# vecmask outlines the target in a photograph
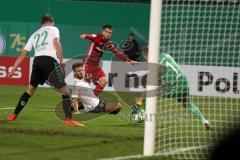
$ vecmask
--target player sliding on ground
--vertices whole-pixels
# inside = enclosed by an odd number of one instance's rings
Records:
[[[34,48],[35,52],[35,57],[33,62],[30,83],[26,91],[20,98],[20,99],[13,114],[8,116],[7,121],[14,121],[25,106],[28,102],[29,98],[33,96],[39,84],[43,85],[47,81],[53,86],[58,89],[59,89],[62,94],[62,100],[63,109],[65,113],[65,126],[84,126],[76,121],[72,120],[72,114],[70,110],[71,107],[70,92],[66,85],[62,71],[61,67],[59,66],[63,64],[62,46],[61,46],[59,32],[58,28],[54,26],[54,21],[52,16],[48,15],[41,16],[41,23],[42,27],[32,34],[23,50],[21,54],[16,61],[13,68],[8,75],[9,79],[12,76],[16,69],[22,62],[31,50]],[[60,59],[58,64],[57,59]]]
[[[72,93],[72,106],[73,106],[72,110],[74,114],[79,114],[79,109],[82,108],[81,104],[85,110],[85,111],[93,113],[101,113],[103,112],[112,114],[116,114],[121,110],[121,106],[120,103],[106,103],[102,100],[97,97],[94,93],[90,85],[84,78],[84,73],[83,64],[81,63],[76,63],[72,65],[72,69],[74,73],[74,79]]]
[[[104,51],[109,50],[113,51],[112,52],[123,60],[128,62],[132,64],[136,64],[138,62],[130,60],[126,55],[125,55],[115,48],[113,44],[110,40],[112,33],[112,26],[110,25],[104,25],[103,27],[102,34],[81,34],[80,37],[82,39],[87,39],[91,41],[91,44],[87,54],[83,57],[84,70],[85,72],[84,76],[87,82],[93,82],[91,81],[97,82],[94,92],[94,93],[97,97],[102,90],[103,90],[107,83],[106,75],[105,74],[99,65],[100,63],[100,59],[102,56]]]
[[[183,107],[187,108],[198,120],[200,122],[207,128],[205,129],[210,129],[211,127],[210,123],[208,121],[203,115],[200,111],[198,107],[191,101],[189,90],[189,83],[187,78],[185,74],[181,68],[169,54],[164,53],[160,53],[159,72],[159,88],[164,92],[161,96],[167,97],[170,98],[176,98],[178,102],[182,103]],[[143,105],[146,98],[146,92],[142,93],[140,98],[136,103],[136,104],[131,107],[131,114],[133,115],[137,113],[140,108],[142,108]],[[147,61],[148,55],[148,46],[144,46],[146,47],[143,47],[143,55],[145,60]]]

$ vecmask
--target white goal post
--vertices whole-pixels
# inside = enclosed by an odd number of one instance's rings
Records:
[[[166,155],[170,156],[174,159],[189,159],[204,160],[208,158],[214,148],[212,146],[229,133],[240,123],[240,47],[240,0],[152,0],[151,3],[149,35],[149,52],[148,63],[151,68],[154,64],[161,63],[163,73],[161,77],[166,82],[163,84],[171,86],[161,96],[153,97],[152,92],[147,92],[146,105],[146,111],[144,137],[144,156],[161,155]],[[153,67],[148,74],[146,91],[151,91],[156,89],[158,85],[153,85],[153,80],[156,80],[157,70]],[[166,55],[171,58],[176,70],[166,65],[168,63]],[[176,74],[171,74],[177,70],[181,72],[181,79],[176,78]],[[169,78],[170,74],[175,76],[176,82]],[[166,58],[159,59],[159,56]],[[168,54],[160,54],[160,52]]]
[[[161,16],[162,0],[151,0],[150,22],[149,39],[149,48],[148,63],[151,64],[155,63],[157,64],[159,60],[160,41],[161,21]],[[149,91],[148,93],[147,91],[146,105],[146,114],[148,118],[145,121],[144,142],[144,155],[147,156],[152,156],[154,153],[155,131],[156,123],[155,116],[156,114],[157,96],[153,97],[154,96],[148,96]],[[154,70],[156,71],[150,72],[154,74],[152,75],[148,74],[147,82],[151,81],[149,80],[153,78],[157,81],[157,76],[158,70]],[[148,83],[147,84],[146,89],[148,91],[155,90],[156,90],[157,86],[152,85]]]

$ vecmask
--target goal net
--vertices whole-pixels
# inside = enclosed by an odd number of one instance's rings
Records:
[[[161,51],[167,53],[172,56],[182,69],[187,77],[189,82],[190,94],[189,100],[198,107],[203,116],[212,124],[212,130],[207,130],[203,124],[196,117],[190,107],[184,106],[178,95],[174,98],[170,98],[166,96],[159,97],[158,101],[156,117],[155,144],[155,151],[156,155],[164,155],[173,156],[174,159],[207,159],[214,143],[222,138],[234,128],[238,124],[240,116],[240,34],[240,3],[236,0],[163,0],[161,32]]]

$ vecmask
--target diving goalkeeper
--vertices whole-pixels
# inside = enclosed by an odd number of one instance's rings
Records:
[[[209,122],[203,115],[200,111],[198,107],[191,101],[189,87],[189,83],[187,78],[185,74],[181,68],[176,62],[170,55],[165,53],[161,53],[160,55],[159,70],[159,82],[160,96],[162,96],[170,98],[176,98],[178,102],[182,103],[183,107],[187,108],[198,120],[200,122],[207,128],[205,129],[210,129],[211,127]],[[146,98],[146,92],[142,93],[140,98],[136,103],[136,104],[131,107],[131,114],[133,115],[137,113],[139,109],[143,107],[144,102]],[[143,56],[146,61],[148,57],[148,46],[144,46],[143,49]]]

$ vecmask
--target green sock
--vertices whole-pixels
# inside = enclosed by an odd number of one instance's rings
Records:
[[[202,123],[203,120],[205,120],[205,118],[202,114],[197,106],[192,103],[190,103],[187,105],[187,109]]]

